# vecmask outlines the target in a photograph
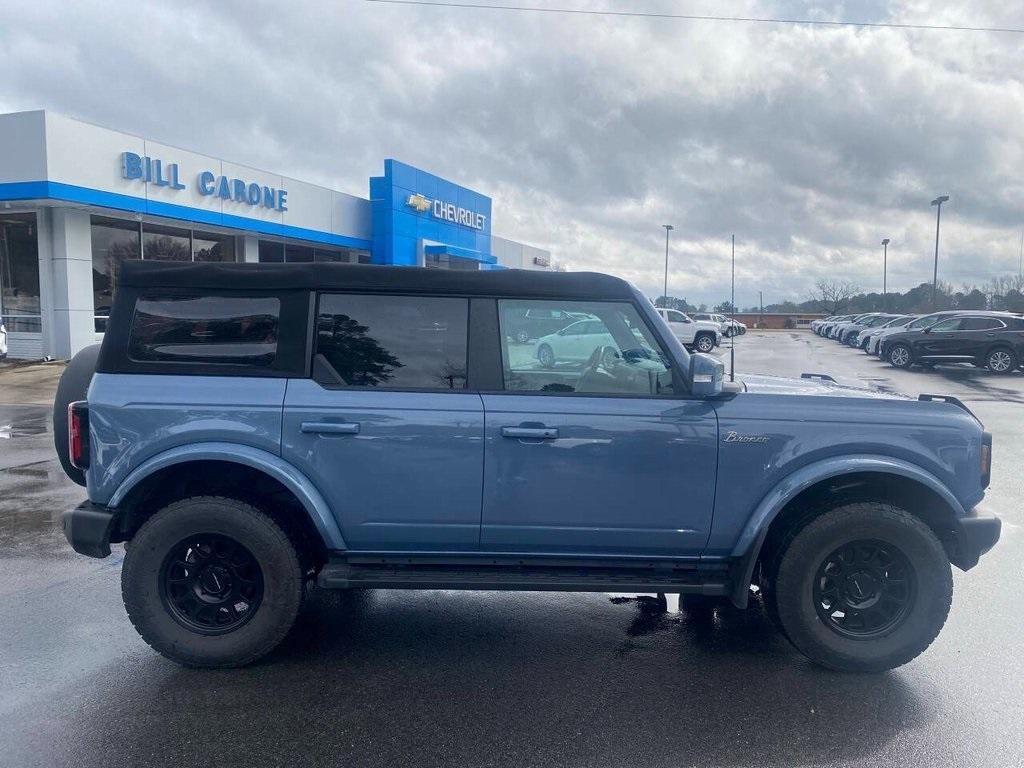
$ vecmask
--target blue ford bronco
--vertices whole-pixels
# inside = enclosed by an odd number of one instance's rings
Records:
[[[840,670],[881,671],[906,663],[926,649],[944,624],[952,599],[951,564],[968,570],[999,540],[1000,520],[978,512],[990,477],[991,439],[973,413],[952,397],[924,395],[917,399],[840,386],[821,374],[794,380],[748,375],[726,382],[718,359],[685,351],[644,295],[620,279],[588,273],[472,272],[326,264],[190,264],[125,262],[103,344],[78,354],[63,375],[55,402],[56,446],[66,473],[88,489],[88,500],[62,516],[66,537],[79,554],[106,558],[112,542],[125,542],[121,589],[128,616],[148,644],[177,663],[205,667],[243,666],[271,651],[291,629],[307,588],[541,590],[679,593],[687,610],[721,599],[744,608],[754,593],[794,646],[820,665]],[[526,312],[567,316],[548,365],[512,331]]]

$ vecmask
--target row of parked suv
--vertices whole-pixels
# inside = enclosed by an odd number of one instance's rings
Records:
[[[971,310],[953,310],[921,315],[901,315],[882,313],[869,313],[828,317],[811,323],[812,329],[820,335],[877,356],[898,368],[909,368],[915,365],[930,368],[937,364],[968,362],[997,374],[1009,374],[1024,364],[1024,316],[1007,312]]]

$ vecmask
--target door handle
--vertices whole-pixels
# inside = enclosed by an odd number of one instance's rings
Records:
[[[545,427],[515,427],[507,426],[501,428],[501,433],[503,437],[517,439],[539,439],[552,440],[558,438],[558,429]]]
[[[352,435],[359,434],[360,430],[360,423],[313,422],[302,422],[300,427],[301,433]]]

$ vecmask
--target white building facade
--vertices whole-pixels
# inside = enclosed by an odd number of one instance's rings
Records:
[[[102,339],[118,269],[125,259],[268,262],[340,262],[454,269],[552,269],[551,253],[491,234],[492,201],[486,196],[395,160],[384,160],[384,175],[370,178],[368,199],[42,111],[0,115],[0,315],[8,333],[10,358],[65,358]]]

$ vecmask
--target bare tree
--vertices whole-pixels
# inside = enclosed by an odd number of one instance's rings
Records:
[[[846,280],[839,280],[820,278],[815,284],[809,295],[809,299],[818,304],[822,310],[833,315],[838,314],[841,308],[855,296],[860,293],[860,289],[854,284]]]

